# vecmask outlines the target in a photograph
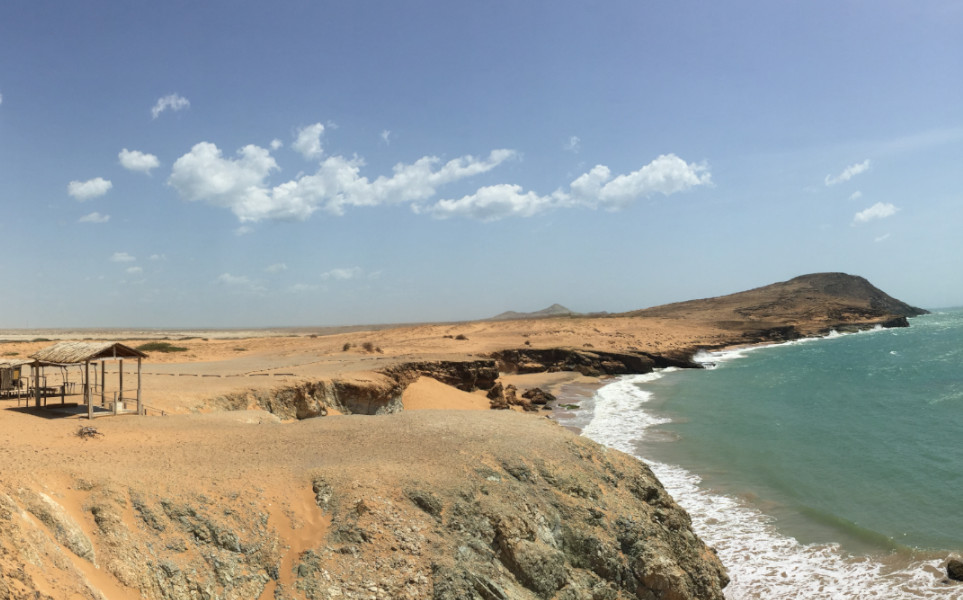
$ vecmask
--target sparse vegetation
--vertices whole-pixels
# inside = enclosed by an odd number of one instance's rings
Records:
[[[90,426],[82,426],[77,430],[76,435],[81,438],[85,440],[103,436],[103,433],[99,432],[96,427]]]
[[[5,356],[18,356],[19,354],[19,352],[11,351],[10,352],[6,352],[2,355]]]
[[[579,409],[581,405],[575,404],[559,404],[558,406],[561,408],[568,410],[572,410]]]
[[[52,340],[48,338],[39,337],[31,340],[31,342],[51,342]]]
[[[460,340],[468,340],[467,336],[466,336],[463,334],[459,334],[453,339]]]
[[[531,342],[530,340],[526,340],[524,343],[524,345],[529,346],[531,346]]]
[[[247,348],[243,347],[237,347],[233,348],[233,351],[238,352],[243,352],[247,350]]]
[[[365,351],[370,353],[375,351],[375,348],[373,343],[369,341],[367,341],[362,344],[362,347]]]
[[[178,352],[183,352],[188,350],[188,348],[174,345],[168,342],[156,341],[140,345],[135,349],[145,352],[169,353]]]
[[[342,348],[342,351],[346,352],[350,350],[352,346],[353,345],[349,342],[345,342]]]

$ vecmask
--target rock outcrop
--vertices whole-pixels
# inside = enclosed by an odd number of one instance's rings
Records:
[[[427,376],[467,392],[492,389],[499,374],[494,359],[480,359],[468,361],[427,361],[400,363],[367,375],[363,378],[307,381],[271,389],[244,389],[214,398],[209,404],[223,410],[264,409],[284,419],[306,419],[327,415],[330,410],[343,414],[379,415],[399,412],[403,408],[401,398],[406,387],[422,376]]]
[[[523,348],[498,351],[492,354],[502,372],[523,373],[574,371],[589,376],[635,374],[649,373],[655,368],[674,366],[684,368],[700,368],[700,365],[691,361],[691,355],[659,355],[643,352],[617,352],[568,348]]]
[[[122,482],[112,472],[81,462],[69,466],[55,485],[21,480],[16,487],[0,481],[0,598],[137,598],[156,600],[339,599],[533,600],[630,599],[721,600],[727,574],[713,552],[692,532],[688,515],[671,498],[644,464],[625,454],[605,448],[548,421],[514,413],[493,411],[472,414],[412,412],[365,419],[318,419],[291,425],[232,427],[232,431],[268,459],[245,470],[236,454],[189,465],[171,463],[169,477],[159,477],[137,440],[117,436],[124,424],[113,426],[97,447],[105,449],[116,439],[110,458],[127,470]],[[178,439],[188,445],[204,444],[209,431],[177,431]],[[264,464],[280,465],[282,455],[290,458],[283,475],[255,477]],[[147,427],[147,436],[174,433],[164,420]],[[228,464],[235,476],[220,478]],[[313,444],[313,452],[294,451]]]

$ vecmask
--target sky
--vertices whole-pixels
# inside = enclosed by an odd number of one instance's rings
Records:
[[[860,275],[902,301],[929,308],[963,305],[963,5],[952,1],[838,0],[638,2],[243,1],[85,2],[10,0],[0,4],[0,239],[3,247],[0,327],[274,327],[468,320],[562,304],[575,311],[622,311],[735,292],[814,272],[839,271]]]

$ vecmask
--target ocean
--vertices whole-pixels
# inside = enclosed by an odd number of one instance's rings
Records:
[[[573,389],[562,402],[579,406],[559,419],[597,441],[648,461],[671,495],[691,514],[695,531],[718,552],[730,575],[727,599],[831,598],[876,599],[933,598],[963,599],[963,583],[947,582],[942,567],[947,557],[963,553],[963,308],[913,318],[909,328],[881,329],[751,349],[699,355],[707,370],[669,370],[618,378],[593,391]]]

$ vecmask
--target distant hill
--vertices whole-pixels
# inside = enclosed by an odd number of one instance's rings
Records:
[[[862,277],[841,273],[816,273],[730,295],[670,304],[624,313],[623,316],[701,319],[719,321],[765,321],[774,322],[800,320],[839,322],[887,317],[912,317],[927,313],[924,309],[911,306],[892,297],[875,287]]]
[[[535,319],[564,316],[574,316],[579,314],[557,303],[541,310],[527,313],[512,311],[506,311],[488,319],[501,321],[508,320]]]

